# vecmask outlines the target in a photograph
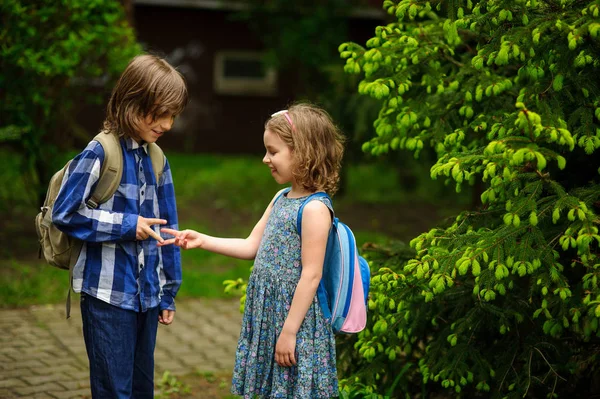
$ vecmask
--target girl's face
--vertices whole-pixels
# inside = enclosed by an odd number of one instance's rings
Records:
[[[268,130],[265,130],[263,138],[266,151],[263,161],[270,169],[273,177],[278,184],[283,184],[293,182],[293,176],[292,172],[293,164],[293,155],[291,150],[278,135]]]
[[[165,114],[153,120],[151,115],[147,116],[141,121],[140,121],[137,133],[139,137],[135,140],[139,143],[142,141],[149,143],[155,143],[166,131],[170,130],[173,124],[174,118],[171,114]]]

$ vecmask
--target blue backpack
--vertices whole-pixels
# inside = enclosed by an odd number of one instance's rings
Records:
[[[367,261],[358,254],[355,238],[350,228],[333,215],[333,209],[330,209],[333,216],[333,221],[328,238],[322,276],[317,292],[320,305],[325,317],[330,321],[334,333],[356,333],[361,331],[365,328],[367,319],[367,305],[370,282],[370,270]],[[307,197],[300,206],[297,219],[297,232],[301,237],[302,213],[304,208],[311,200],[321,197],[330,198],[325,192],[318,192]],[[275,202],[284,194],[290,191],[289,187],[276,198]]]

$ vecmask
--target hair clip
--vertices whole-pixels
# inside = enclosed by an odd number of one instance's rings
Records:
[[[271,115],[271,118],[281,115],[285,116],[285,117],[289,123],[293,131],[295,131],[295,127],[293,123],[289,114],[288,110],[281,110],[277,112],[276,112]]]

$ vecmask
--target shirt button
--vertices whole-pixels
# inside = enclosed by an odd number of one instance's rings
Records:
[[[141,195],[143,196],[144,195],[144,191],[141,191]]]
[[[143,169],[140,165],[140,168],[139,169],[141,173],[143,171]]]
[[[141,269],[145,266],[143,264],[140,264],[140,269]]]

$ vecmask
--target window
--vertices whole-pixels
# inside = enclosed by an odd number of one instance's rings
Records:
[[[265,66],[263,59],[263,54],[259,52],[226,51],[217,53],[215,57],[214,74],[214,89],[217,94],[273,96],[277,95],[277,72],[274,68]]]

